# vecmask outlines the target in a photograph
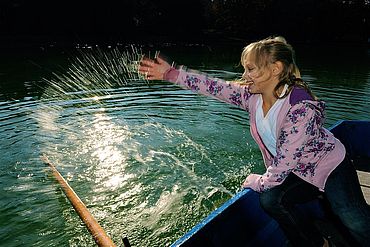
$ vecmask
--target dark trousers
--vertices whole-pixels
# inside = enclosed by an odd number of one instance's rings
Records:
[[[282,184],[260,194],[260,203],[262,208],[273,218],[278,222],[292,246],[322,246],[324,242],[323,238],[320,233],[311,220],[304,216],[296,210],[296,205],[314,200],[322,193],[314,186],[304,181],[292,173],[291,173]],[[355,169],[349,159],[347,157],[330,175],[327,180],[325,188],[325,196],[330,205],[332,211],[341,221],[344,224],[358,244],[353,243],[353,246],[370,246],[370,208],[367,204],[363,196]]]

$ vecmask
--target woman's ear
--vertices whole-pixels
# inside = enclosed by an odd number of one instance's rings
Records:
[[[283,71],[283,63],[279,61],[275,61],[277,62],[274,62],[272,66],[273,66],[272,71],[273,75],[277,76],[278,75]]]

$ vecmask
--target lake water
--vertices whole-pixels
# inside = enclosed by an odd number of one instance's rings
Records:
[[[67,180],[95,217],[117,245],[122,245],[121,236],[127,236],[133,246],[168,246],[238,191],[243,180],[250,172],[262,173],[264,169],[260,153],[249,133],[248,116],[244,111],[213,99],[198,95],[166,82],[147,82],[118,68],[122,61],[112,65],[109,55],[118,60],[121,53],[112,53],[113,49],[105,49],[93,57],[81,58],[81,54],[86,54],[97,48],[58,49],[52,46],[44,46],[37,48],[4,50],[0,63],[0,246],[94,246],[94,241],[64,195],[48,169],[40,160],[40,155],[45,154]],[[368,47],[324,45],[320,46],[297,46],[297,62],[304,78],[311,86],[316,95],[327,102],[327,128],[339,120],[370,119],[370,51]],[[227,47],[200,45],[167,45],[159,49],[177,62],[225,79],[235,78],[241,75],[241,69],[238,65],[241,47]],[[54,87],[47,87],[44,79],[52,80]],[[96,81],[96,85],[81,85],[88,80]],[[159,48],[147,46],[143,50],[151,50],[152,54]],[[126,51],[125,44],[115,49]]]

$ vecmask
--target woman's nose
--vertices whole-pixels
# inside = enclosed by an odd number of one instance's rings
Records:
[[[249,78],[249,72],[245,71],[244,72],[242,75],[242,78],[246,80]]]

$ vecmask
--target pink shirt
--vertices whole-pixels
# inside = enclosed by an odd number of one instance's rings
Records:
[[[276,126],[276,155],[272,156],[266,148],[261,139],[258,133],[256,123],[256,110],[258,95],[250,93],[247,86],[234,82],[227,82],[223,80],[210,77],[206,74],[195,71],[187,71],[183,69],[179,70],[172,68],[164,74],[164,79],[202,94],[211,96],[225,102],[239,106],[249,112],[250,129],[252,136],[261,150],[266,168],[266,172],[262,175],[252,174],[247,177],[248,182],[247,187],[259,192],[269,189],[282,183],[291,171],[302,179],[316,186],[321,190],[324,190],[325,183],[329,175],[341,162],[344,158],[345,154],[345,149],[343,144],[339,140],[334,137],[332,133],[323,127],[325,103],[321,101],[314,101],[306,91],[298,87],[294,87],[288,96],[289,100],[285,100],[280,110]]]

